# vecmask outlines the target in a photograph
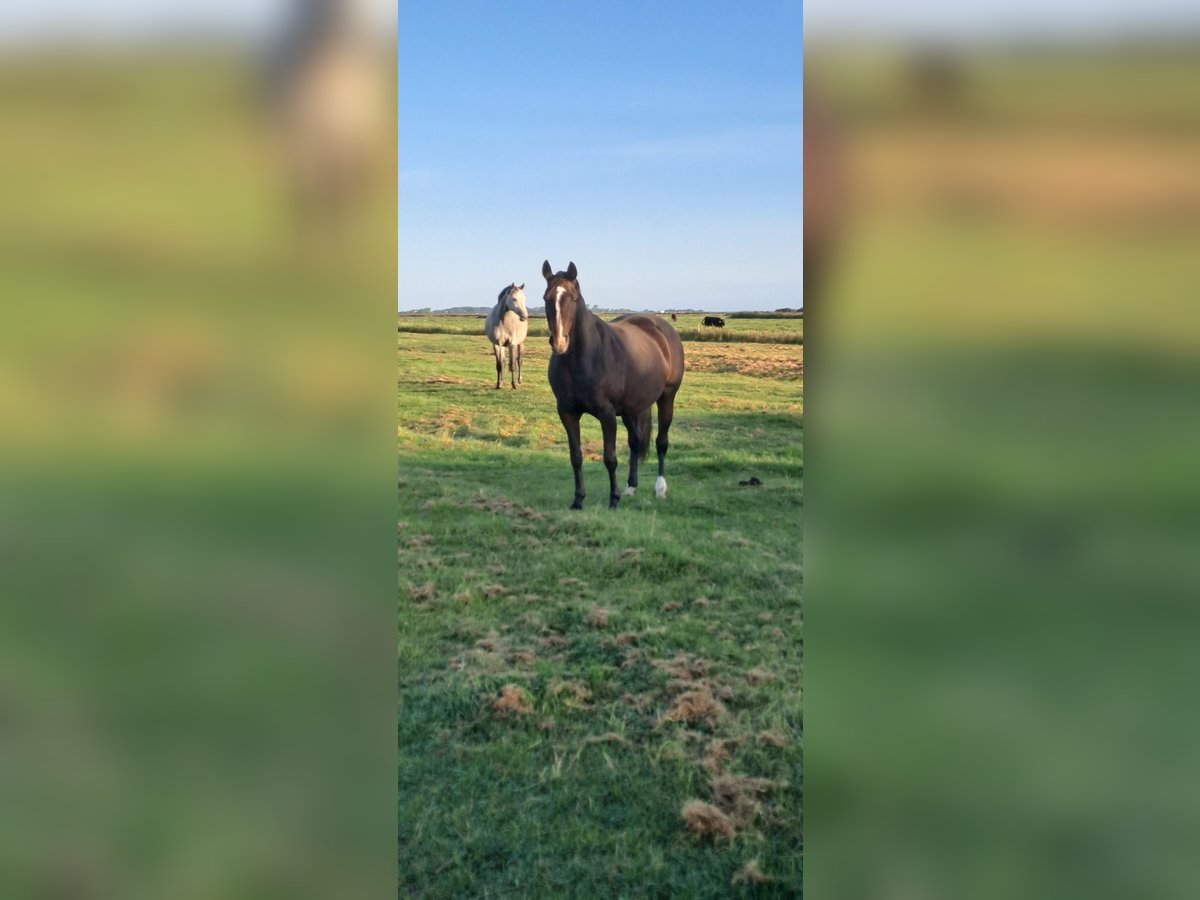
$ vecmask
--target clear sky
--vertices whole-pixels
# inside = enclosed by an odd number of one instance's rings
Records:
[[[562,270],[573,259],[588,303],[602,307],[730,309],[799,306],[801,298],[802,162],[801,2],[655,1],[456,3],[402,4],[399,17],[399,308],[488,305],[509,281],[526,282],[530,301],[541,303],[543,258]]]

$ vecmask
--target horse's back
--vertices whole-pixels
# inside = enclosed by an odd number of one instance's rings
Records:
[[[640,355],[656,354],[662,360],[664,381],[667,386],[678,387],[683,378],[684,360],[682,342],[674,328],[657,315],[638,313],[621,315],[609,323],[624,342],[629,350]]]

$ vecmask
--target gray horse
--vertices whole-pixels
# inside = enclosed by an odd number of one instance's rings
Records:
[[[493,345],[497,375],[496,388],[500,389],[502,385],[503,361],[503,348],[508,348],[509,368],[513,389],[521,382],[522,348],[528,333],[528,316],[523,288],[524,284],[518,286],[515,282],[500,292],[496,304],[486,318],[485,333]]]

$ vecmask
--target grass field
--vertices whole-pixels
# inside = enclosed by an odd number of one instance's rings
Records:
[[[747,318],[745,314],[724,314],[726,325],[720,328],[703,326],[701,322],[704,316],[699,314],[681,314],[673,324],[683,340],[701,342],[795,344],[803,344],[803,319],[770,316],[761,318]],[[398,331],[413,334],[439,334],[482,335],[484,331],[484,316],[456,315],[401,314],[398,318]],[[531,338],[548,337],[544,318],[531,317],[529,332]],[[607,320],[616,316],[601,314]]]
[[[528,341],[523,387],[496,391],[490,346],[483,336],[399,332],[399,895],[410,897],[789,897],[801,894],[802,692],[801,536],[803,394],[801,348],[780,344],[735,348],[688,342],[688,373],[678,397],[667,464],[668,497],[655,499],[650,478],[615,511],[609,511],[598,422],[584,418],[586,508],[571,513],[572,478],[565,441],[545,375],[549,349],[544,340]],[[799,328],[799,321],[740,321],[740,325]],[[623,473],[629,457],[622,437],[617,450]],[[738,486],[755,475],[762,487]]]

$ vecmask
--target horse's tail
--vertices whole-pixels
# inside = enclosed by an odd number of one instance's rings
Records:
[[[638,416],[637,427],[638,441],[640,448],[639,461],[645,461],[647,457],[651,441],[650,441],[652,429],[652,418],[651,409],[649,407]]]

